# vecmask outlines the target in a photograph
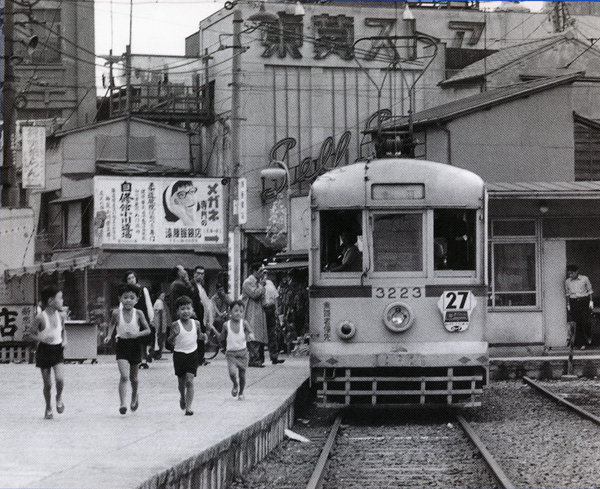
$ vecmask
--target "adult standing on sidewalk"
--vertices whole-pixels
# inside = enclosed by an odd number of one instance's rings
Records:
[[[284,363],[285,360],[278,358],[279,352],[279,347],[277,335],[277,324],[278,320],[277,307],[277,300],[279,295],[277,289],[274,284],[269,278],[269,274],[268,270],[265,270],[264,275],[265,293],[263,297],[263,307],[265,314],[268,342],[268,346],[270,357],[272,364],[279,364]]]
[[[171,314],[171,318],[173,319],[177,318],[177,309],[175,305],[178,298],[185,295],[192,298],[194,294],[194,289],[189,279],[188,273],[182,265],[178,265],[172,269],[172,280],[169,291],[169,309]]]
[[[208,329],[213,329],[214,315],[211,301],[204,287],[205,275],[205,268],[201,266],[196,266],[194,270],[194,283],[192,284],[194,291],[192,296],[193,306],[197,319],[200,323],[201,332],[205,334]],[[207,365],[210,363],[205,360],[205,341],[201,340],[198,344],[199,366]]]
[[[567,278],[565,282],[565,288],[567,300],[567,307],[569,319],[576,323],[574,341],[574,346],[584,350],[586,346],[591,344],[591,312],[593,308],[593,292],[591,282],[587,276],[579,274],[579,268],[575,265],[567,265]]]
[[[249,357],[249,367],[264,367],[264,348],[268,341],[268,337],[263,302],[265,292],[264,273],[264,269],[261,263],[253,263],[250,268],[251,275],[243,282],[242,289],[242,298],[245,313],[244,317],[250,324],[250,326],[254,333],[254,341],[248,341]]]

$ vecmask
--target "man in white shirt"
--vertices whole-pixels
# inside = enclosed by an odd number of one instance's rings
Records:
[[[574,346],[578,347],[583,350],[591,343],[591,312],[593,308],[593,302],[592,298],[593,294],[591,283],[588,277],[580,274],[577,265],[567,265],[567,278],[565,282],[565,289],[567,300],[567,307],[569,319],[575,322],[576,326],[574,340]]]
[[[279,294],[274,284],[269,278],[269,271],[265,269],[264,276],[264,282],[265,292],[263,298],[263,307],[265,314],[266,324],[267,328],[268,346],[271,362],[274,364],[279,364],[284,363],[284,360],[278,358],[279,351],[279,347],[277,339],[277,316],[278,316],[276,308]]]
[[[201,266],[195,266],[193,279],[194,297],[192,297],[194,309],[198,320],[201,325],[201,329],[204,334],[208,329],[213,329],[213,324],[214,316],[212,306],[212,302],[207,293],[204,287],[205,273],[205,268]],[[205,359],[205,345],[204,340],[198,343],[199,364],[200,366],[210,364]]]

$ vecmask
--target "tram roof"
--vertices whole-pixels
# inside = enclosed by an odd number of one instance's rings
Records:
[[[387,207],[400,204],[404,206],[425,207],[433,206],[442,207],[480,207],[484,189],[484,181],[477,175],[467,170],[445,164],[422,160],[394,158],[390,158],[356,163],[334,169],[318,177],[313,184],[311,190],[311,203],[319,208],[380,207]],[[424,184],[424,196],[391,200],[373,198],[373,185],[406,186]]]

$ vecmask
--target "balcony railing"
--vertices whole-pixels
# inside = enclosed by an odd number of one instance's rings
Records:
[[[131,85],[130,90],[132,115],[158,121],[175,123],[182,122],[191,122],[210,123],[213,119],[213,90],[209,86],[209,91],[206,95],[204,87],[194,87],[166,84],[168,85]],[[109,91],[110,116],[115,117],[127,114],[128,106],[126,86],[120,86]]]

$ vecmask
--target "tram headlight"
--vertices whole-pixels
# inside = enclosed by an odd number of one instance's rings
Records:
[[[410,328],[414,320],[414,314],[411,308],[407,305],[399,302],[395,302],[388,305],[385,309],[383,315],[383,321],[386,327],[391,331],[395,333],[404,332]]]
[[[344,320],[337,325],[336,331],[339,337],[344,340],[349,340],[355,336],[356,332],[356,326],[350,321]]]

